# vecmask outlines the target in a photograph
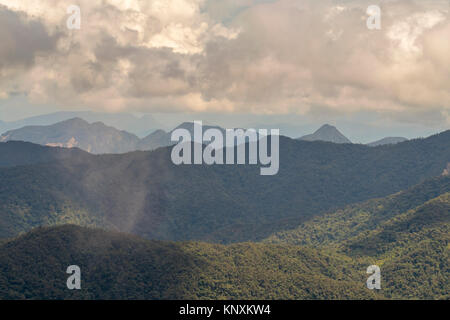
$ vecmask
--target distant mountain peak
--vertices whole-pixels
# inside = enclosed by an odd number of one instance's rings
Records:
[[[329,124],[325,124],[321,126],[316,132],[323,130],[328,130],[330,129],[337,130],[336,127]]]
[[[154,131],[147,136],[161,136],[167,134],[167,132],[161,129],[158,129]]]
[[[74,118],[69,119],[59,122],[60,124],[63,123],[67,124],[68,123],[79,124],[88,125],[89,123],[87,121],[83,119],[78,117],[74,117]]]
[[[68,119],[65,121],[69,122],[79,122],[88,123],[88,122],[80,117],[75,117]],[[60,121],[63,122],[64,122],[64,121]]]
[[[181,129],[193,130],[194,124],[193,122],[183,122],[174,129],[172,130]]]
[[[106,125],[102,122],[95,122],[91,124],[85,120],[77,117],[46,126],[26,126],[22,128],[9,131],[0,136],[1,142],[13,140],[18,141],[26,141],[42,145],[55,147],[55,146],[68,148],[77,147],[81,149],[95,154],[110,153],[120,153],[134,151],[140,140],[137,136],[114,128]]]
[[[336,127],[329,124],[324,124],[317,130],[312,134],[303,136],[299,138],[299,140],[312,141],[324,141],[336,143],[352,143],[349,139],[342,134]]]

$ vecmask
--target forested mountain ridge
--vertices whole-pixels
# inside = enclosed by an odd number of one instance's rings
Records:
[[[294,230],[283,231],[268,238],[265,242],[277,244],[297,244],[345,255],[362,264],[377,264],[381,269],[384,283],[382,286],[384,295],[389,298],[406,298],[425,299],[430,298],[449,299],[450,256],[449,252],[450,240],[450,177],[443,176],[428,181],[403,192],[381,199],[375,199],[359,204],[352,205],[340,210],[306,222]]]
[[[360,203],[352,204],[336,211],[310,220],[301,224],[298,228],[291,230],[286,230],[273,235],[267,239],[268,242],[275,243],[287,243],[303,245],[324,246],[329,246],[334,247],[342,244],[344,240],[363,235],[365,235],[381,225],[410,211],[416,210],[430,201],[432,203],[441,196],[446,199],[445,195],[450,191],[450,177],[446,176],[440,176],[428,180],[411,188],[383,198],[373,199]]]
[[[386,195],[405,189],[430,177],[440,175],[450,159],[450,131],[426,139],[414,140],[391,146],[369,147],[360,145],[297,141],[280,136],[280,172],[274,176],[259,176],[259,166],[184,165],[176,166],[170,160],[170,148],[162,148],[152,152],[136,152],[118,155],[86,156],[29,166],[0,169],[0,237],[10,237],[36,226],[66,223],[104,227],[137,234],[151,239],[174,240],[205,240],[215,242],[232,242],[263,239],[275,232],[293,228],[312,217],[352,203]]]
[[[42,227],[0,244],[0,299],[228,299],[390,299],[448,299],[448,267],[446,268],[443,248],[434,242],[427,242],[411,250],[404,250],[381,261],[373,257],[353,258],[327,250],[287,244],[247,243],[224,245],[195,242],[166,242],[146,240],[132,235],[108,231],[67,225],[55,227]],[[366,267],[374,262],[381,266],[381,290],[369,290],[366,286]],[[78,265],[81,270],[81,290],[67,290],[66,283],[68,276],[66,270],[69,265]]]
[[[0,167],[7,167],[33,164],[51,162],[67,159],[84,158],[91,156],[87,153],[77,148],[66,148],[42,146],[40,145],[27,142],[17,141],[10,141],[6,142],[0,142]]]
[[[175,243],[145,240],[135,236],[73,226],[60,226],[48,228],[40,228],[0,245],[0,299],[280,299],[373,299],[381,296],[365,287],[365,268],[354,264],[345,257],[321,252],[313,249],[287,245],[276,245],[252,243],[244,243],[225,246],[221,245],[192,242],[184,243]],[[81,269],[81,290],[68,290],[66,284],[68,265],[78,265]]]

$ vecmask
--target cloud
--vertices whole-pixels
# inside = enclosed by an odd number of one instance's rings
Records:
[[[17,39],[0,51],[0,56],[8,54],[14,76],[6,81],[5,74],[1,73],[0,98],[9,90],[25,92],[32,103],[53,103],[68,108],[78,106],[115,111],[124,110],[169,111],[196,111],[277,114],[289,113],[317,114],[318,110],[329,110],[335,113],[375,112],[409,122],[436,124],[448,123],[450,107],[450,44],[450,13],[447,1],[381,1],[382,30],[368,30],[366,25],[368,1],[296,0],[261,1],[174,0],[127,1],[121,0],[79,1],[82,18],[81,30],[66,30],[65,23],[68,16],[66,10],[72,1],[12,1],[0,0],[10,19],[0,19],[0,23],[7,23],[9,27],[0,32],[0,40]]]
[[[55,50],[58,37],[57,33],[51,34],[40,20],[35,18],[29,19],[24,14],[10,10],[4,6],[0,5],[0,84],[0,99],[8,99],[10,92],[14,92],[20,89],[21,74],[25,74],[36,65],[36,61],[39,57],[51,54]]]
[[[21,15],[15,12],[6,9],[6,7],[0,6],[0,36],[2,40],[2,44],[0,47],[0,68],[4,68],[17,66],[30,67],[33,63],[37,54],[51,51],[55,48],[56,36],[49,35],[42,23],[38,20],[33,20],[25,21]]]

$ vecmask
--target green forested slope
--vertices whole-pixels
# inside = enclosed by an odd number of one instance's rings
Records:
[[[73,226],[61,226],[49,228],[40,228],[0,246],[0,299],[213,299],[360,299],[377,298],[376,294],[365,287],[365,270],[363,266],[357,267],[347,258],[339,255],[328,254],[309,248],[287,245],[275,245],[252,243],[233,244],[227,246],[193,242],[185,243],[174,243],[144,240],[135,236]],[[71,291],[66,288],[66,267],[74,264],[81,268],[82,289]]]
[[[439,177],[387,198],[376,199],[340,210],[335,217],[331,214],[308,222],[296,229],[272,236],[264,243],[245,243],[225,245],[196,242],[166,242],[145,240],[133,235],[74,226],[66,226],[38,228],[17,238],[0,242],[0,299],[199,299],[370,299],[383,298],[406,299],[449,299],[449,240],[450,193],[448,189],[449,177]],[[82,268],[82,291],[68,291],[65,286],[65,269],[74,263]],[[373,263],[381,267],[382,290],[372,292],[366,288],[366,268]]]
[[[405,191],[386,198],[372,200],[345,208],[341,210],[307,222],[295,229],[275,234],[267,239],[266,243],[287,243],[319,248],[328,252],[343,254],[364,265],[376,264],[381,267],[382,280],[382,293],[386,298],[441,299],[450,299],[450,289],[449,247],[450,239],[450,177],[438,177]]]
[[[146,240],[130,235],[95,229],[88,229],[76,226],[61,226],[36,229],[16,239],[11,240],[0,246],[0,299],[377,299],[381,298],[408,299],[448,299],[448,254],[438,241],[423,240],[419,246],[405,248],[391,257],[351,257],[321,249],[285,244],[249,243],[222,245],[194,242],[165,242]],[[381,267],[381,281],[382,289],[373,291],[366,288],[366,267],[375,263]],[[81,267],[81,290],[68,290],[65,283],[69,275],[64,272],[68,266],[75,264]]]
[[[450,158],[450,131],[424,139],[414,140],[390,146],[370,147],[359,145],[297,141],[280,136],[280,170],[276,176],[259,176],[259,166],[252,165],[240,166],[173,165],[170,159],[170,148],[162,148],[152,152],[136,152],[118,155],[88,156],[27,166],[0,169],[0,237],[10,237],[39,225],[50,225],[69,222],[84,225],[94,225],[136,234],[152,239],[171,240],[199,240],[225,243],[263,239],[275,232],[293,228],[313,217],[352,203],[390,194],[405,189],[426,179],[440,174]]]
[[[280,232],[269,237],[266,241],[274,243],[285,243],[320,246],[335,247],[341,246],[344,241],[358,236],[365,237],[373,230],[377,228],[384,223],[407,212],[415,209],[421,206],[428,201],[450,192],[450,177],[446,176],[439,177],[430,179],[409,189],[389,196],[384,198],[372,199],[365,202],[353,204],[338,210],[310,220],[302,224],[297,228]],[[432,207],[425,207],[430,215],[422,214],[423,223],[431,223],[435,216]],[[448,212],[443,211],[442,217],[448,217]],[[442,199],[448,199],[444,195]],[[438,219],[442,218],[440,214]],[[412,229],[408,231],[415,232]]]
[[[356,255],[374,255],[378,256],[408,245],[409,242],[419,242],[425,240],[437,240],[448,241],[449,236],[450,210],[450,192],[447,192],[413,209],[409,210],[382,223],[372,230],[362,233],[355,237],[350,238],[342,243],[343,250],[349,254]]]

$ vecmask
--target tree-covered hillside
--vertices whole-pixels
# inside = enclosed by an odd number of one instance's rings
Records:
[[[283,220],[290,230],[276,233],[261,243],[244,243],[223,245],[200,242],[167,242],[148,240],[134,235],[70,225],[47,227],[37,226],[73,223],[85,226],[99,226],[110,229],[117,228],[110,216],[99,214],[107,204],[99,201],[96,194],[88,195],[82,187],[91,187],[107,181],[102,173],[88,172],[97,157],[84,159],[74,159],[70,165],[59,162],[12,168],[1,171],[6,182],[16,178],[24,184],[1,184],[2,191],[0,230],[12,230],[11,235],[35,226],[39,228],[15,238],[1,240],[0,245],[0,299],[375,299],[379,298],[410,299],[449,299],[450,176],[439,176],[392,195],[346,206],[342,209],[304,221],[299,217],[297,221]],[[126,170],[140,165],[151,153],[137,153],[125,155],[102,157],[106,172],[110,173],[111,185],[115,170]],[[82,268],[82,290],[69,291],[66,287],[66,267],[75,264]],[[381,291],[373,291],[366,289],[366,268],[373,263],[381,267]],[[189,190],[188,186],[198,186],[215,176],[217,168],[206,167],[207,173],[194,182],[180,179],[184,184],[178,190]],[[123,211],[128,203],[126,191],[141,191],[142,186],[133,181],[116,192],[110,186],[111,199],[123,192]],[[73,176],[81,167],[90,179],[78,184],[72,182]],[[214,193],[221,180],[219,175],[206,195],[211,197],[211,207],[214,207]],[[178,219],[195,224],[209,221],[196,220],[194,211],[187,217]],[[162,232],[165,221],[155,219],[156,227]],[[167,172],[164,181],[157,181],[154,187],[171,181]],[[175,171],[189,168],[175,167]],[[181,223],[172,215],[174,223]],[[229,238],[236,236],[231,231]]]
[[[0,299],[370,299],[377,298],[376,294],[365,287],[365,267],[356,268],[349,259],[343,256],[328,254],[312,249],[289,245],[276,245],[252,243],[233,244],[228,246],[194,242],[174,243],[144,240],[135,236],[67,225],[49,228],[39,228],[0,246]],[[68,290],[66,286],[68,265],[78,265],[81,269],[81,290]]]
[[[368,233],[397,217],[401,217],[403,214],[420,207],[429,201],[450,192],[450,177],[444,176],[430,179],[420,184],[414,186],[404,191],[382,198],[373,199],[360,203],[352,204],[341,209],[310,220],[301,224],[298,228],[282,231],[269,237],[266,241],[273,243],[289,243],[294,244],[333,247],[340,247],[344,241],[359,236],[367,236]],[[430,210],[430,216],[424,215],[422,217],[431,224],[434,214],[430,207],[426,207]]]
[[[247,243],[223,245],[195,242],[166,242],[146,240],[132,235],[68,225],[63,226],[39,228],[0,245],[0,299],[381,299],[448,299],[448,254],[438,241],[426,241],[415,247],[405,247],[395,255],[382,259],[375,257],[352,257],[322,249],[287,244]],[[381,290],[369,290],[366,286],[366,267],[375,263],[381,267]],[[81,290],[69,290],[66,286],[68,265],[78,265],[81,269]]]
[[[349,206],[343,209],[306,222],[295,229],[278,233],[268,238],[265,242],[276,244],[297,244],[345,255],[358,262],[366,265],[375,264],[380,266],[384,283],[382,292],[386,298],[449,299],[450,285],[449,251],[450,245],[450,177],[444,176],[427,181],[403,192],[381,199],[375,199],[359,204]]]
[[[69,223],[98,226],[136,234],[152,239],[171,240],[199,240],[224,243],[263,239],[275,232],[293,228],[313,217],[352,203],[386,195],[405,189],[430,177],[440,175],[450,159],[450,131],[429,138],[409,141],[395,145],[375,147],[359,145],[298,141],[280,137],[280,169],[278,174],[273,176],[260,176],[259,166],[251,165],[240,166],[216,165],[187,165],[175,166],[170,159],[170,148],[162,148],[152,152],[136,152],[118,155],[86,156],[22,167],[4,168],[0,170],[0,237],[10,237],[36,226]]]
[[[0,167],[5,167],[20,166],[40,163],[44,163],[67,159],[86,158],[91,157],[88,153],[76,148],[69,149],[65,148],[42,146],[28,142],[14,141],[10,141],[8,142],[0,142]]]

